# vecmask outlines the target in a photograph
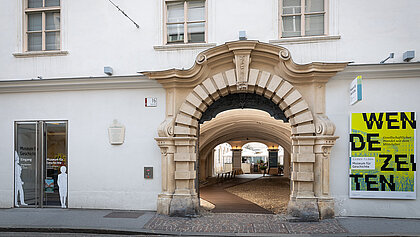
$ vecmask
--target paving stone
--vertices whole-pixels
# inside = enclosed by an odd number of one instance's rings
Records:
[[[209,213],[196,218],[169,217],[157,214],[143,227],[150,230],[177,232],[202,232],[225,233],[288,233],[284,219],[275,215],[259,214],[244,214],[240,213],[230,214]]]
[[[305,222],[285,223],[286,227],[291,234],[330,234],[345,233],[347,232],[345,228],[344,228],[339,224],[337,220],[321,220],[323,221],[315,222]]]

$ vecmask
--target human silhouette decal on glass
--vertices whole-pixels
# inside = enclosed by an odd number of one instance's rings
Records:
[[[58,176],[58,181],[57,181],[59,188],[59,193],[61,205],[62,208],[66,208],[67,189],[67,180],[66,167],[64,166],[63,165],[60,169],[61,173]]]
[[[15,150],[15,206],[18,207],[19,207],[18,200],[18,195],[20,199],[20,205],[25,206],[27,205],[24,200],[24,194],[23,185],[24,183],[21,178],[22,168],[19,163],[20,159],[18,154]]]

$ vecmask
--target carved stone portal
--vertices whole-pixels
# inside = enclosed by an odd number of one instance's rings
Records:
[[[329,163],[330,151],[338,137],[333,136],[335,129],[334,125],[325,115],[325,85],[330,78],[346,67],[347,63],[315,63],[304,65],[297,65],[292,61],[288,49],[255,41],[235,41],[212,48],[199,54],[193,67],[187,70],[171,70],[156,72],[142,72],[147,76],[158,81],[167,91],[166,118],[159,128],[157,141],[162,153],[162,192],[158,198],[158,213],[179,216],[194,215],[198,209],[198,198],[196,190],[196,162],[199,160],[197,156],[197,137],[199,129],[199,122],[208,109],[222,97],[239,93],[257,94],[266,98],[279,107],[290,124],[292,137],[291,168],[291,195],[289,205],[289,214],[300,220],[317,220],[321,218],[330,218],[334,216],[333,200],[329,193]]]

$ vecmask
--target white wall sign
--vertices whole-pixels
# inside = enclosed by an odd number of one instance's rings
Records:
[[[149,98],[145,98],[145,107],[157,107],[157,98],[153,97],[147,97]]]
[[[351,82],[350,87],[350,105],[352,105],[356,103],[357,102],[362,100],[362,76],[358,76]]]
[[[124,143],[125,135],[125,128],[123,125],[119,124],[117,120],[114,120],[113,125],[111,125],[108,129],[109,141],[111,145],[120,145]]]
[[[366,170],[375,170],[375,157],[351,157],[351,169]]]

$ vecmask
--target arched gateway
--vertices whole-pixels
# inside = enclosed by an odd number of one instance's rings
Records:
[[[292,155],[291,194],[288,211],[291,215],[304,220],[334,217],[334,205],[329,193],[329,152],[338,137],[333,136],[335,128],[334,124],[325,116],[325,83],[334,75],[345,68],[348,63],[313,63],[305,65],[297,65],[292,61],[288,49],[256,41],[234,41],[206,50],[198,55],[194,66],[188,70],[171,70],[155,72],[144,72],[149,78],[158,80],[166,90],[166,118],[159,128],[157,141],[162,153],[162,192],[158,198],[158,213],[184,216],[196,213],[199,203],[195,188],[197,153],[197,140],[199,121],[208,107],[220,98],[234,93],[254,93],[263,96],[278,105],[289,121],[292,128]]]

